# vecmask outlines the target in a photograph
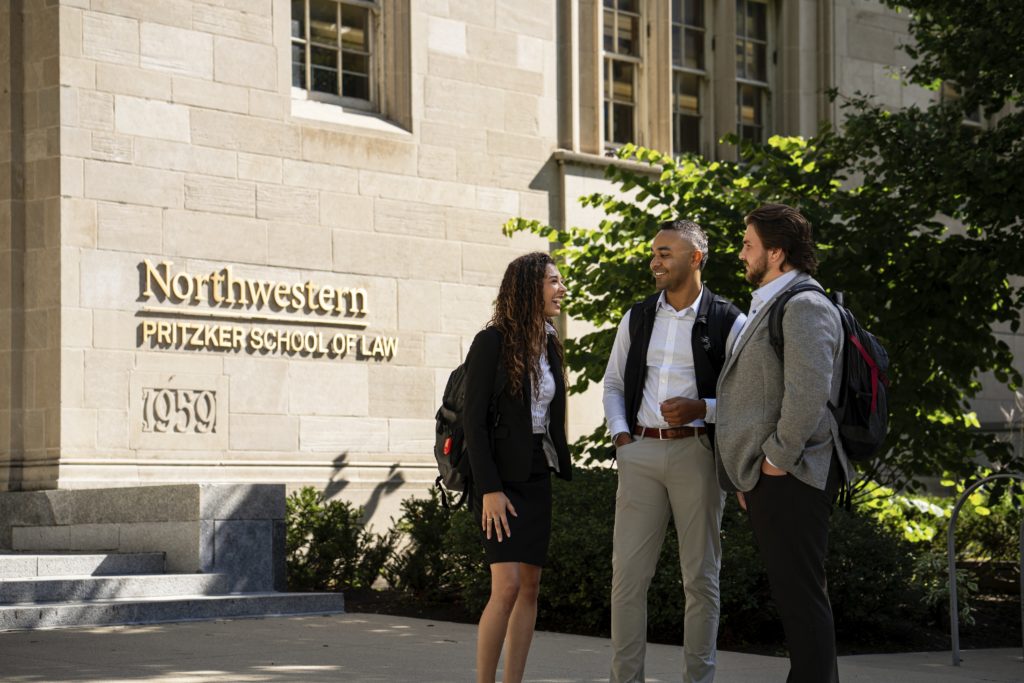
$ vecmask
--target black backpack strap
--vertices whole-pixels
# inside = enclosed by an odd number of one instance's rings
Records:
[[[660,296],[660,293],[650,296],[639,302],[633,304],[629,310],[629,327],[630,341],[631,345],[641,332],[644,319],[642,313],[644,309],[654,306]]]
[[[784,336],[782,322],[785,305],[795,295],[803,292],[812,291],[820,293],[831,301],[827,294],[821,287],[811,284],[802,284],[791,288],[781,293],[772,304],[769,314],[769,341],[781,363],[784,356]]]
[[[728,337],[739,312],[728,300],[707,290],[712,296],[707,309],[706,316],[698,318],[697,323],[705,325],[704,334],[704,348],[714,367],[716,377],[724,366],[727,350]]]

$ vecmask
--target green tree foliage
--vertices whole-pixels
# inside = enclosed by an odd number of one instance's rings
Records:
[[[616,191],[581,197],[582,205],[603,210],[607,218],[596,228],[552,228],[535,221],[512,219],[505,229],[533,231],[554,241],[572,289],[566,312],[603,329],[566,342],[568,365],[575,373],[574,392],[600,380],[614,337],[614,327],[631,304],[654,290],[647,266],[649,245],[659,221],[680,217],[697,220],[709,233],[711,257],[704,277],[709,286],[746,308],[750,291],[737,258],[746,213],[765,201],[796,205],[814,224],[821,265],[818,276],[826,288],[846,292],[847,302],[864,325],[880,337],[892,356],[891,431],[886,459],[866,466],[864,477],[897,486],[916,486],[916,478],[945,471],[968,477],[983,454],[996,468],[1022,469],[1022,460],[990,435],[981,433],[970,407],[985,372],[1013,390],[1022,385],[1009,347],[994,330],[1019,330],[1024,294],[1019,278],[1024,272],[1020,219],[1024,205],[1024,114],[1015,109],[1024,73],[1024,16],[1011,0],[959,3],[954,0],[907,0],[915,47],[906,49],[920,61],[907,78],[936,87],[936,79],[956,80],[962,98],[923,108],[889,111],[865,95],[843,102],[844,123],[838,131],[826,126],[812,139],[774,137],[761,146],[740,142],[736,161],[711,161],[692,156],[677,158],[627,144],[618,156],[639,163],[610,165],[606,173]],[[602,425],[576,445],[589,461],[611,456]],[[992,119],[981,129],[963,125],[964,113],[983,105]]]

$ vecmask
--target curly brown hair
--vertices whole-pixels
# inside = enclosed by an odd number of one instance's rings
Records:
[[[549,253],[533,252],[514,259],[506,268],[495,303],[493,315],[488,325],[499,330],[502,335],[502,360],[507,373],[510,393],[515,396],[523,392],[523,372],[528,370],[531,386],[538,387],[540,382],[539,356],[546,348],[547,331],[544,310],[543,289],[547,266],[555,264]],[[562,346],[556,336],[554,345],[560,361],[563,357]]]

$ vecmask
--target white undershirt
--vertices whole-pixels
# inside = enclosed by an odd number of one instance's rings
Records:
[[[539,359],[539,387],[533,387],[531,398],[532,430],[534,434],[546,434],[550,416],[550,405],[555,396],[556,388],[555,381],[547,355],[547,337]],[[549,323],[545,323],[546,334],[556,334],[554,327]]]

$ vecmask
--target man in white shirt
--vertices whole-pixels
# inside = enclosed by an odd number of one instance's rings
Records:
[[[716,384],[727,350],[745,317],[734,305],[702,286],[701,274],[708,255],[707,236],[696,223],[680,220],[662,224],[652,243],[651,269],[658,293],[633,306],[620,323],[604,378],[604,406],[607,423],[615,445],[619,477],[613,547],[612,611],[611,628],[613,652],[611,683],[643,682],[647,623],[647,593],[661,549],[670,514],[675,517],[685,598],[683,680],[687,683],[709,683],[714,677],[719,609],[720,527],[724,496],[717,483],[713,450]]]
[[[849,468],[830,405],[838,403],[842,363],[842,325],[836,308],[820,291],[792,291],[803,286],[820,286],[811,276],[817,265],[810,223],[796,210],[785,205],[768,204],[746,216],[747,227],[740,258],[745,262],[747,280],[759,288],[753,293],[750,313],[720,374],[718,386],[717,450],[722,488],[737,491],[749,519],[768,576],[773,598],[781,617],[791,661],[788,683],[837,683],[837,673],[833,618],[826,589],[825,568],[829,516],[835,495]],[[772,344],[769,325],[771,307],[784,304],[782,323],[784,344],[781,356]]]

